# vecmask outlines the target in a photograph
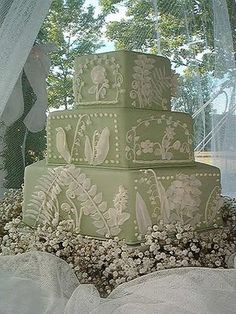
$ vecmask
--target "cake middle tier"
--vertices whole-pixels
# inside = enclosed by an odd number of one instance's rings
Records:
[[[125,109],[103,108],[82,108],[78,110],[55,111],[49,114],[47,128],[47,164],[64,164],[68,163],[90,166],[95,166],[125,168],[144,168],[176,165],[176,164],[189,166],[193,164],[194,160],[193,147],[193,135],[192,118],[186,113],[175,112]]]

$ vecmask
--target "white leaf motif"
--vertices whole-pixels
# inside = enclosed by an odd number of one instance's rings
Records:
[[[90,188],[91,184],[91,179],[90,178],[86,178],[83,183],[82,186],[83,184],[83,188],[87,189],[86,190]]]
[[[89,195],[93,197],[93,195],[94,197],[97,191],[97,186],[96,185],[92,185],[89,191],[88,190]]]
[[[156,180],[156,186],[160,200],[160,204],[161,218],[162,220],[163,218],[164,222],[169,222],[170,216],[170,207],[169,203],[165,189],[160,181]]]
[[[152,224],[151,219],[147,209],[147,207],[141,195],[140,195],[138,191],[136,194],[136,219],[138,224],[139,230],[141,234],[146,234],[148,227],[153,225]]]
[[[61,127],[57,127],[59,128],[56,128],[57,133],[56,136],[56,145],[57,149],[60,154],[68,164],[71,160],[71,156],[68,147],[66,138],[66,134],[63,128]]]
[[[81,193],[77,198],[79,202],[80,201],[83,202],[87,200],[87,195],[85,193]]]
[[[90,215],[92,219],[98,221],[96,220],[100,220],[101,217],[100,216],[96,211],[95,213],[94,213]]]
[[[107,208],[107,202],[103,201],[98,207],[101,212],[105,212]]]
[[[101,203],[102,199],[102,192],[98,193],[94,198],[95,199],[93,199],[96,204],[97,204]]]
[[[101,235],[104,236],[105,235],[107,231],[105,227],[104,228],[98,229],[96,232]]]
[[[86,134],[85,143],[85,150],[84,148],[85,157],[89,164],[92,164],[93,162],[93,155],[92,148],[91,146],[89,137]]]
[[[107,156],[109,149],[109,138],[110,132],[108,128],[109,127],[107,127],[102,130],[104,131],[102,131],[96,147],[96,151],[97,153],[94,160],[93,164],[96,165],[103,163]]]
[[[123,225],[124,222],[130,218],[130,214],[125,212],[123,214],[122,212],[122,216],[121,214],[118,221],[118,225]]]
[[[117,212],[115,208],[109,208],[108,212],[109,214],[109,225],[112,226],[116,226],[117,224]]]
[[[98,228],[103,228],[104,226],[104,225],[103,221],[94,221],[93,224]]]

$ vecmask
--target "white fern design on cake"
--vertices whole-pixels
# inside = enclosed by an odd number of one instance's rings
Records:
[[[132,103],[133,107],[144,108],[149,108],[153,106],[153,104],[160,106],[163,110],[167,110],[167,100],[163,97],[163,92],[166,88],[170,88],[171,84],[171,76],[167,76],[165,67],[154,69],[156,59],[148,57],[144,55],[139,55],[135,61],[134,59],[135,66],[133,66],[134,73],[132,74],[133,80],[131,84],[132,88],[130,95],[131,99],[135,99]]]
[[[90,216],[93,224],[96,228],[96,232],[100,235],[105,236],[105,235],[112,236],[117,235],[121,230],[123,223],[130,218],[130,214],[126,212],[128,195],[127,190],[120,185],[118,193],[114,196],[114,206],[109,208],[106,201],[103,200],[102,192],[98,192],[97,184],[92,184],[91,179],[87,177],[85,173],[82,172],[80,168],[71,165],[64,167],[59,167],[49,170],[48,174],[41,177],[38,184],[35,188],[36,190],[33,194],[31,199],[27,206],[24,217],[27,219],[33,219],[36,223],[44,223],[56,226],[62,218],[69,220],[73,222],[73,228],[76,232],[80,232],[82,215]],[[67,202],[63,202],[59,207],[60,202],[59,199],[61,194],[66,196]]]
[[[26,210],[23,217],[34,221],[34,225],[36,225],[43,222],[50,225],[51,223],[56,224],[58,223],[60,214],[60,208],[58,200],[58,195],[62,192],[60,177],[60,172],[55,169],[49,169],[47,174],[42,176],[35,187],[36,191],[32,195],[31,199],[27,205]]]

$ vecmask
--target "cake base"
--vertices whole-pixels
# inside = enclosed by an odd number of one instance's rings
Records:
[[[140,242],[139,234],[146,234],[148,226],[159,224],[161,220],[166,224],[178,221],[182,224],[189,224],[195,228],[201,230],[214,227],[215,224],[220,225],[222,221],[218,211],[221,207],[220,188],[220,173],[218,168],[204,164],[198,163],[191,167],[178,167],[137,170],[124,170],[87,167],[80,167],[72,165],[58,167],[46,165],[45,161],[41,161],[27,167],[25,173],[24,199],[23,210],[23,221],[30,226],[41,224],[57,225],[60,220],[70,220],[73,227],[79,233],[97,238],[104,238],[117,235],[120,239],[125,239],[127,244],[135,244]]]

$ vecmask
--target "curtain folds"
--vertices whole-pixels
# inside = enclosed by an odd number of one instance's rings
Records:
[[[234,12],[233,8],[236,7],[233,0],[231,4],[225,0],[214,0],[204,3],[204,1],[184,0],[180,2],[174,2],[172,7],[167,1],[165,5],[165,14],[177,15],[183,22],[183,26],[177,25],[172,31],[185,38],[184,45],[179,47],[180,53],[173,57],[173,61],[181,55],[181,48],[185,53],[187,58],[183,58],[185,65],[181,66],[176,66],[176,70],[180,73],[182,90],[191,90],[187,96],[185,95],[177,104],[175,110],[179,110],[180,105],[180,101],[184,101],[188,104],[189,113],[191,113],[194,120],[195,138],[195,154],[197,161],[211,164],[220,168],[222,176],[222,191],[224,195],[236,197],[236,117],[235,113],[236,107],[236,74],[235,55],[232,31],[229,9]],[[155,24],[163,18],[157,9],[165,4],[160,0],[152,0],[154,15],[155,13]],[[160,37],[164,38],[157,24],[156,30],[157,46],[159,52],[164,50],[165,46],[164,40],[160,41]]]
[[[25,63],[41,26],[48,12],[52,0],[40,0],[42,1],[34,0],[4,0],[0,5],[0,62],[0,116],[1,116],[14,87]]]
[[[60,314],[64,313],[69,314],[79,313],[84,314],[126,314],[181,313],[193,313],[224,314],[235,313],[236,303],[235,295],[236,289],[236,269],[215,269],[195,267],[191,267],[163,270],[146,275],[120,285],[106,298],[101,298],[95,286],[90,284],[80,284],[73,271],[67,263],[51,254],[40,252],[31,252],[12,256],[0,256],[0,313],[17,314]]]
[[[221,169],[223,194],[236,197],[236,113],[236,67],[234,47],[227,5],[226,0],[213,0],[214,24],[214,37],[215,59],[215,78],[216,80],[215,89],[221,88],[221,91],[217,97],[212,101],[213,110],[217,113],[212,116],[212,156],[213,164],[217,166]]]

